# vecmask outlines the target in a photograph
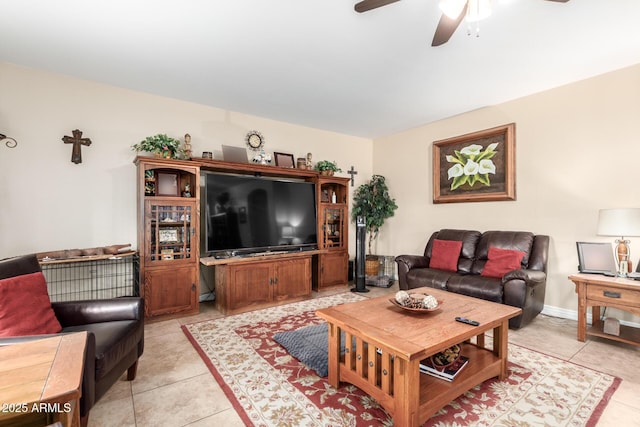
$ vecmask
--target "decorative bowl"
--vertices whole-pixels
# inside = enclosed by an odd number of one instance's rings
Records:
[[[456,362],[460,357],[461,347],[457,344],[441,352],[437,353],[430,357],[430,360],[433,367],[439,370],[445,370]]]
[[[426,313],[436,311],[440,309],[443,302],[442,300],[437,300],[438,304],[435,308],[422,308],[409,306],[405,306],[396,301],[395,298],[389,298],[389,302],[398,307],[404,310],[415,313]],[[411,294],[412,299],[414,299],[414,295],[424,295],[422,294]]]

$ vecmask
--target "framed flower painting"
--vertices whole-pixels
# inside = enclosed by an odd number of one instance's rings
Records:
[[[433,142],[433,203],[442,203],[515,200],[515,123],[508,124],[468,134]]]

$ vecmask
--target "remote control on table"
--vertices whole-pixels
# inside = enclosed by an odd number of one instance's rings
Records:
[[[479,326],[480,323],[476,321],[467,319],[462,317],[456,317],[455,320],[459,322],[468,324],[474,326]]]

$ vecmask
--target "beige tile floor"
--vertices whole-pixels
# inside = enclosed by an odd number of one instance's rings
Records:
[[[242,422],[213,377],[180,328],[182,324],[214,318],[223,316],[209,303],[202,303],[199,315],[147,324],[145,328],[145,351],[139,362],[138,373],[136,381],[128,382],[122,377],[91,411],[89,427],[108,426],[205,426],[226,427],[243,426]],[[619,427],[640,426],[640,348],[603,339],[589,338],[584,344],[576,340],[577,322],[539,315],[531,324],[517,331],[511,330],[508,340],[550,355],[617,376],[623,380],[597,425],[601,427]],[[397,291],[397,284],[389,288],[369,288],[372,292],[363,295],[376,296]],[[318,294],[314,292],[314,297],[327,296],[326,292]],[[333,292],[343,291],[348,288],[343,288]]]

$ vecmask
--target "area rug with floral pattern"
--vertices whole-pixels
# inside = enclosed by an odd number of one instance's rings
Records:
[[[376,401],[354,386],[344,383],[337,389],[293,357],[272,338],[274,334],[324,322],[314,314],[317,309],[364,299],[359,295],[349,292],[186,325],[183,331],[199,353],[247,426],[392,426],[394,421]],[[620,382],[618,378],[577,365],[510,343],[509,354],[508,379],[501,381],[492,379],[475,387],[448,404],[426,422],[426,426],[594,426]]]

